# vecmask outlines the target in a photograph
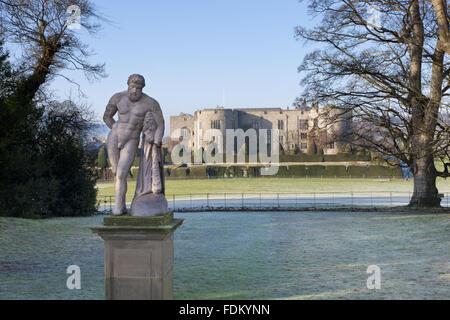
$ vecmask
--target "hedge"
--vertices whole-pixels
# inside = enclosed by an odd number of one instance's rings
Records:
[[[383,177],[388,178],[393,177],[402,178],[403,176],[401,168],[382,166],[345,166],[329,165],[331,166],[315,165],[310,166],[306,165],[281,165],[275,177],[305,177],[344,178],[350,177],[353,178],[374,178]],[[241,166],[232,166],[228,167],[220,166],[195,166],[191,167],[166,168],[164,171],[166,177],[185,178],[204,178],[211,177],[215,178],[230,177],[261,177],[261,167],[257,166],[251,166],[247,167]],[[101,170],[96,168],[97,175],[102,179],[113,179],[112,173],[110,168]],[[127,177],[136,179],[138,175],[138,167],[131,168],[131,174]]]
[[[206,169],[206,175],[210,177],[223,177],[225,173],[226,167],[221,167],[207,166]]]
[[[308,166],[306,171],[306,175],[309,177],[318,177],[325,176],[326,174],[326,168],[327,167],[318,165],[319,166]]]
[[[358,161],[371,161],[371,157],[370,154],[361,154],[341,153],[337,153],[339,154],[329,155],[325,155],[324,157],[324,161],[327,162],[339,162]]]
[[[279,157],[279,161],[282,162],[323,162],[323,160],[324,160],[322,155],[315,155],[317,154],[312,155],[301,153],[295,155],[285,154],[280,154]]]
[[[367,177],[367,166],[349,166],[348,169],[348,173],[350,177]]]
[[[188,168],[184,168],[184,167],[182,168],[176,168],[172,169],[171,168],[170,177],[184,177],[188,176]]]
[[[367,177],[391,177],[392,175],[392,171],[390,167],[378,166],[369,166],[367,172]]]
[[[279,159],[280,157],[280,162],[337,162],[360,161],[371,161],[371,155],[367,153],[368,154],[360,154],[342,153],[330,155],[313,154],[313,155],[302,153],[294,155],[290,154],[280,154]]]
[[[325,172],[325,176],[328,177],[348,177],[347,167],[343,166],[327,166]]]
[[[137,179],[138,173],[139,168],[137,167],[135,167],[131,169],[131,175],[128,175],[131,177],[132,174],[132,178]]]
[[[189,171],[188,175],[191,177],[206,177],[206,167],[202,166],[200,167],[194,167],[188,168]]]

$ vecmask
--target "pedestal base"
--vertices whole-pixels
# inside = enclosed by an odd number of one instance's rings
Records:
[[[105,217],[103,226],[92,228],[92,230],[105,240],[105,294],[107,300],[148,300],[173,299],[173,232],[183,223],[183,219],[173,219],[173,214],[169,213],[165,215],[146,217],[118,216]]]
[[[168,211],[168,203],[165,197],[165,195],[160,193],[161,194],[146,194],[134,199],[131,204],[131,214],[134,216],[155,216],[163,214]]]

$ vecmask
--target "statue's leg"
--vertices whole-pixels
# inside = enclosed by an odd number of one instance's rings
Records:
[[[116,173],[116,171],[119,159],[120,151],[118,147],[118,138],[116,133],[115,130],[111,130],[108,135],[106,143],[107,153],[108,151],[108,157],[111,167],[114,176]]]
[[[120,155],[117,167],[115,186],[115,208],[112,214],[118,215],[122,214],[126,212],[126,205],[125,201],[126,199],[127,183],[126,179],[134,159],[138,145],[137,140],[129,140],[125,145],[120,151]]]

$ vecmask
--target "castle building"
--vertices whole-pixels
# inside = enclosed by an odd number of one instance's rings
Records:
[[[205,131],[209,129],[219,130],[225,138],[227,129],[241,129],[245,132],[249,129],[255,129],[257,133],[259,129],[278,129],[281,151],[285,153],[306,153],[313,144],[316,149],[322,149],[325,154],[337,154],[348,140],[352,125],[351,114],[334,108],[331,104],[321,108],[315,103],[309,107],[304,104],[293,109],[271,108],[228,108],[218,107],[213,109],[208,108],[195,111],[194,115],[182,113],[177,116],[170,116],[170,135],[172,139],[172,144],[176,143],[184,137],[188,137],[190,146],[194,150],[205,148],[211,143],[215,143],[214,138],[208,139],[203,137]]]

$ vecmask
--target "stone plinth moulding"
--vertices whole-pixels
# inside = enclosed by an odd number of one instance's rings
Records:
[[[104,262],[105,288],[105,299],[110,300],[152,300],[173,299],[173,265],[174,261],[173,244],[174,231],[183,223],[183,219],[174,219],[172,212],[163,215],[143,217],[129,216],[111,216],[105,217],[103,226],[91,228],[93,232],[99,235],[105,242]]]

